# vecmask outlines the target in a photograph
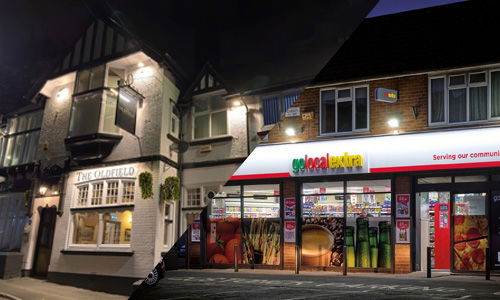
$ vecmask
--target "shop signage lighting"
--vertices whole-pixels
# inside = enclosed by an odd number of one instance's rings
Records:
[[[329,169],[327,168],[335,169],[344,168],[363,167],[363,160],[361,155],[357,154],[351,156],[347,151],[341,156],[330,156],[328,153],[324,156],[320,157],[309,157],[306,154],[304,158],[296,158],[292,160],[292,168],[294,173],[298,173],[300,171],[319,169]]]
[[[394,103],[397,101],[398,97],[398,92],[397,90],[393,90],[382,88],[375,88],[374,92],[375,100],[385,102]]]

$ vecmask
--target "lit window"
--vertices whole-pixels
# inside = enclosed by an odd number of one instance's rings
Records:
[[[80,245],[89,244],[98,246],[107,245],[130,244],[131,239],[132,219],[132,212],[129,210],[119,210],[111,212],[95,212],[73,213],[73,226],[74,224],[72,243],[74,245]]]

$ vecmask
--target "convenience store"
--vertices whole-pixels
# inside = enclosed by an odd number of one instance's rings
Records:
[[[499,268],[500,234],[492,230],[498,227],[496,214],[500,196],[500,148],[496,140],[491,138],[500,135],[500,127],[490,127],[390,135],[266,145],[257,147],[208,206],[202,245],[206,266],[218,267],[234,263],[234,245],[238,245],[241,265],[251,267],[267,267],[279,269],[293,269],[295,265],[296,244],[300,252],[300,268],[316,270],[341,270],[343,259],[343,244],[347,246],[347,264],[350,271],[406,273],[426,269],[426,246],[434,247],[432,268],[461,272],[483,272],[489,259],[492,269]],[[490,248],[491,258],[486,257],[486,247]]]

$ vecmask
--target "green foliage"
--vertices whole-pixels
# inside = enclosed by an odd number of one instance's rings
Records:
[[[25,207],[29,207],[29,205],[31,201],[32,194],[31,192],[33,191],[29,190],[26,190],[24,193],[24,203]]]
[[[164,184],[160,187],[163,201],[170,200],[180,200],[180,191],[181,191],[179,178],[175,176],[170,176],[165,178],[165,180]]]
[[[139,183],[141,190],[142,198],[144,199],[148,199],[153,197],[153,187],[152,189],[153,181],[152,174],[149,172],[143,172],[139,174]]]

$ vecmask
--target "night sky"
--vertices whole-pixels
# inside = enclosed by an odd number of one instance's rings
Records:
[[[111,15],[130,31],[141,36],[148,44],[169,53],[187,72],[189,78],[208,60],[226,70],[231,77],[245,79],[246,74],[232,74],[230,69],[241,69],[261,63],[261,68],[254,70],[262,82],[266,83],[294,71],[285,68],[301,69],[293,77],[318,72],[333,54],[341,43],[375,4],[377,0],[299,2],[295,5],[283,0],[267,1],[182,1],[168,0],[164,1],[82,0],[18,0],[0,3],[0,115],[27,103],[25,96],[38,79],[46,77],[66,54],[93,19],[103,15]],[[456,1],[438,1],[416,0],[407,1],[381,0],[369,16],[373,16],[429,6],[438,5]],[[282,73],[273,75],[266,71],[280,68]]]

